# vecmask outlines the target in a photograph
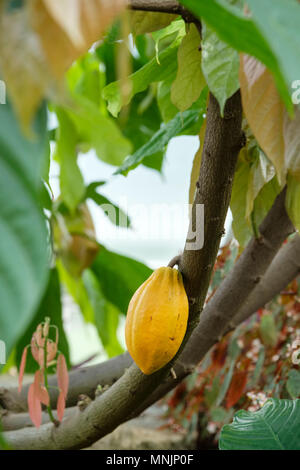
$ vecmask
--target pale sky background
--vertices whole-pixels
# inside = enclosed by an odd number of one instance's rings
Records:
[[[170,141],[164,163],[162,174],[141,165],[126,176],[112,176],[115,168],[102,162],[92,151],[79,157],[79,165],[86,183],[98,180],[108,180],[107,184],[101,188],[101,193],[127,211],[134,229],[129,232],[123,229],[116,228],[93,202],[89,204],[94,220],[98,241],[113,251],[135,258],[145,263],[154,269],[167,264],[171,258],[182,251],[188,227],[188,195],[190,176],[194,155],[198,148],[198,137],[190,136],[179,136]],[[101,352],[102,348],[96,331],[94,327],[85,323],[77,309],[68,298],[65,305],[64,314],[65,326],[71,349],[71,358],[74,364],[80,362],[96,353]],[[59,193],[58,176],[59,170],[55,162],[51,164],[50,183],[56,197]],[[124,339],[124,322],[120,322],[119,337],[121,343],[125,348]],[[155,213],[160,204],[164,211],[158,219]],[[98,362],[106,358],[102,351],[94,362]],[[230,228],[231,218],[229,215],[226,225],[226,230]]]

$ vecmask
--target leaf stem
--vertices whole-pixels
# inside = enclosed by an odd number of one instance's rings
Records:
[[[49,334],[48,331],[45,337],[44,350],[44,385],[48,393],[49,393],[48,377],[47,370],[47,350],[48,334]],[[47,405],[47,411],[50,419],[52,423],[56,426],[59,424],[57,420],[54,418],[51,407],[50,405]]]

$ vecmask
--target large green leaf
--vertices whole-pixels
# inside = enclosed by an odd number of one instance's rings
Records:
[[[222,428],[219,445],[221,450],[300,450],[300,400],[286,400],[272,399],[267,401],[259,411],[253,412],[242,410],[236,413],[232,424],[226,425]]]
[[[192,23],[187,34],[183,39],[178,50],[178,69],[176,78],[172,85],[171,92],[171,99],[174,105],[182,112],[187,110],[200,96],[201,92],[206,85],[206,83],[202,73],[201,64],[200,37],[197,27]]]
[[[300,76],[300,70],[295,74],[291,76],[292,68],[288,70],[282,67],[281,57],[277,52],[274,46],[280,41],[276,37],[279,33],[279,16],[272,33],[272,41],[268,42],[269,38],[269,34],[262,33],[258,24],[251,18],[244,17],[242,12],[236,7],[223,0],[181,0],[179,1],[197,16],[205,20],[218,34],[221,39],[237,50],[244,52],[256,57],[268,67],[273,74],[280,93],[288,107],[292,109],[291,99],[289,89],[291,82],[296,77]],[[278,15],[278,10],[274,9],[273,2],[270,0],[267,2],[258,2],[268,7],[268,12],[261,16],[261,22],[272,10],[272,15]],[[286,54],[293,54],[290,41],[282,47]],[[280,34],[280,38],[286,33],[288,38],[285,25]],[[299,64],[299,60],[295,59],[295,63]]]
[[[36,329],[37,325],[44,321],[46,316],[50,318],[50,324],[57,326],[59,333],[59,339],[58,348],[65,356],[68,366],[70,366],[69,351],[68,342],[64,330],[62,316],[61,289],[58,274],[56,269],[51,269],[48,285],[45,294],[37,311],[26,331],[17,343],[16,350],[16,363],[18,367],[21,361],[21,357],[24,349],[30,343],[32,335]],[[26,364],[26,372],[31,373],[36,372],[38,365],[30,353],[28,354]],[[50,329],[50,338],[55,339],[55,334],[54,329]]]
[[[59,122],[59,129],[57,130],[56,143],[55,158],[58,162],[60,166],[60,186],[61,198],[72,212],[75,209],[84,195],[85,189],[84,181],[80,170],[77,163],[77,152],[78,136],[75,127],[67,113],[62,109],[57,108],[56,112]]]
[[[123,106],[129,103],[134,95],[147,89],[150,83],[162,81],[173,75],[177,69],[177,51],[180,40],[177,39],[167,48],[159,54],[159,63],[155,57],[152,59],[145,65],[133,74],[129,76],[129,82],[131,86],[130,93],[122,97],[120,85],[119,81],[111,83],[103,89],[103,97],[108,103],[108,109],[112,115],[116,117],[119,113],[122,107]]]
[[[125,117],[121,115],[118,120],[118,123],[123,133],[130,141],[132,143],[134,152],[144,145],[150,140],[154,133],[159,130],[161,122],[161,116],[155,97],[155,90],[151,86],[149,90],[139,93],[133,97],[128,114]],[[161,170],[164,153],[163,152],[159,152],[150,157],[147,157],[143,162],[144,165],[155,169],[160,172]],[[175,115],[178,111],[176,109]]]
[[[257,229],[272,206],[274,201],[280,190],[276,177],[269,180],[269,172],[265,173],[264,185],[256,174],[262,171],[258,161],[261,161],[258,154],[253,162],[245,160],[239,161],[236,173],[235,174],[231,198],[230,207],[233,218],[232,226],[235,238],[238,240],[241,248],[245,247],[254,234],[249,215],[249,210],[251,210],[252,220]]]
[[[292,84],[300,75],[300,66],[299,62],[300,46],[299,24],[300,22],[300,6],[298,0],[247,0],[247,3],[250,8],[253,20],[267,41],[275,56],[285,77],[287,83],[290,89]],[[292,43],[293,47],[290,47]]]
[[[76,278],[72,277],[69,273],[64,267],[61,260],[57,260],[57,267],[59,274],[60,280],[76,303],[77,303],[83,316],[85,321],[93,323],[94,321],[94,311],[83,282],[82,278]]]
[[[85,198],[93,200],[97,205],[101,207],[104,212],[113,224],[123,227],[128,227],[128,229],[131,225],[130,220],[123,210],[118,206],[113,203],[106,197],[96,191],[97,187],[97,183],[91,183],[86,189],[86,193]]]
[[[203,25],[202,58],[202,70],[209,88],[218,101],[220,106],[221,115],[223,116],[224,109],[226,101],[239,89],[239,57],[238,52],[219,39],[218,35],[211,28],[204,24]]]
[[[158,105],[163,121],[166,123],[175,117],[178,112],[178,108],[172,103],[171,98],[171,86],[173,82],[175,77],[171,77],[167,80],[163,81],[158,84],[157,91],[157,101]]]
[[[300,230],[300,181],[295,177],[291,175],[288,175],[287,184],[286,206],[288,214],[297,230]]]
[[[109,164],[117,166],[121,164],[124,159],[131,151],[131,143],[124,137],[114,121],[109,117],[104,115],[99,107],[98,107],[91,101],[83,96],[77,95],[74,99],[74,106],[67,109],[69,115],[76,129],[81,143],[86,144],[94,148],[99,158]]]
[[[151,269],[142,263],[135,260],[110,251],[102,246],[96,259],[91,268],[97,278],[102,290],[103,294],[107,300],[117,307],[124,314],[127,312],[128,304],[132,296],[137,289],[152,273]]]
[[[166,146],[172,138],[183,132],[197,122],[200,114],[199,110],[188,110],[183,113],[179,113],[170,121],[166,124],[162,126],[160,130],[154,134],[150,140],[132,155],[126,158],[122,166],[117,169],[116,174],[120,174],[121,173],[126,174],[144,160],[145,158],[165,149]]]
[[[47,233],[45,221],[39,205],[38,197],[41,174],[47,152],[47,123],[45,106],[39,113],[35,122],[34,131],[35,135],[33,140],[27,140],[22,133],[10,106],[6,104],[0,106],[0,226],[0,322],[0,334],[1,340],[5,341],[8,355],[17,340],[27,327],[41,298],[47,282],[48,268]]]

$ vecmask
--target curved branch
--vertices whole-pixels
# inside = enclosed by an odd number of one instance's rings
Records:
[[[181,15],[183,11],[186,11],[182,5],[178,2],[174,0],[128,0],[128,7],[133,10],[138,10],[142,11],[155,12],[167,13]]]
[[[252,292],[236,315],[231,323],[231,328],[233,329],[249,317],[254,312],[263,307],[286,287],[291,281],[297,277],[300,272],[300,238],[299,234],[295,234],[295,236],[286,244],[281,248],[262,280]]]
[[[235,167],[239,150],[243,142],[241,128],[242,111],[240,93],[238,92],[226,102],[224,118],[221,118],[219,106],[215,98],[211,94],[207,114],[207,126],[198,189],[193,207],[192,227],[198,225],[195,217],[197,205],[205,202],[204,246],[202,250],[198,248],[193,250],[193,257],[187,245],[182,260],[182,266],[185,284],[190,302],[190,320],[185,342],[192,332],[197,320],[197,316],[201,310],[206,295],[210,277],[217,253],[229,204]],[[135,364],[125,371],[124,375],[102,395],[93,401],[84,412],[77,409],[73,415],[62,422],[60,426],[56,428],[51,424],[45,424],[39,429],[30,429],[13,431],[5,433],[6,440],[16,449],[73,449],[86,447],[110,432],[129,418],[133,410],[143,403],[147,398],[161,383],[168,375],[173,361],[164,368],[149,376],[144,375]]]
[[[281,248],[275,257],[258,286],[254,289],[233,320],[235,325],[237,326],[270,301],[296,277],[300,272],[300,236],[297,234]],[[137,416],[148,406],[155,402],[173,388],[186,376],[191,372],[191,369],[178,360],[175,365],[177,377],[176,381],[169,379],[150,396],[141,406],[136,408],[130,417]],[[31,426],[31,421],[27,413],[20,413],[16,414],[8,413],[3,416],[2,423],[4,431],[19,429],[27,426]],[[80,392],[85,393],[92,388],[94,381],[91,375],[84,377],[93,382],[89,383],[85,382],[81,384]],[[67,415],[75,411],[73,407],[66,410]],[[43,418],[43,423],[48,422],[49,418],[47,414]],[[99,366],[92,366],[89,368],[95,372]],[[122,355],[115,359],[121,362],[124,360]],[[111,361],[107,361],[107,366]]]
[[[255,289],[259,281],[267,270],[280,247],[289,234],[293,232],[294,228],[286,212],[285,205],[285,199],[286,189],[284,189],[277,198],[270,211],[264,220],[260,227],[261,238],[251,240],[231,271],[224,280],[201,314],[199,323],[193,332],[189,341],[173,367],[177,376],[176,380],[168,379],[143,403],[136,409],[132,417],[141,412],[172,389],[188,375],[203,358],[210,349],[231,327],[231,323],[241,309],[250,295]],[[248,309],[247,313],[244,309],[244,319],[252,314],[253,310]],[[278,270],[278,263],[274,261],[274,269]],[[282,278],[282,285],[286,285]],[[274,292],[270,292],[273,298]],[[271,267],[270,276],[273,269]],[[291,271],[295,272],[293,267]]]
[[[98,385],[104,386],[111,385],[118,380],[126,368],[130,367],[132,360],[128,353],[125,353],[100,364],[80,368],[69,373],[69,391],[67,401],[67,407],[76,406],[79,394],[84,394],[93,399],[95,396],[95,391]],[[21,412],[27,410],[27,398],[30,384],[23,387],[20,395],[17,388],[0,388],[0,406],[5,409],[15,412]],[[56,388],[50,388],[49,392],[50,396],[50,403],[52,408],[56,408],[58,396],[57,381],[56,375],[49,378],[49,385]]]

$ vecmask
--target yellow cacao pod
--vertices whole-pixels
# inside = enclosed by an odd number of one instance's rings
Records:
[[[126,320],[125,335],[127,347],[130,354],[135,362],[144,374],[150,375],[164,366],[175,356],[183,340],[186,331],[188,318],[188,299],[185,291],[181,274],[178,270],[168,267],[161,267],[153,272],[151,276],[140,286],[133,296],[129,304]]]

